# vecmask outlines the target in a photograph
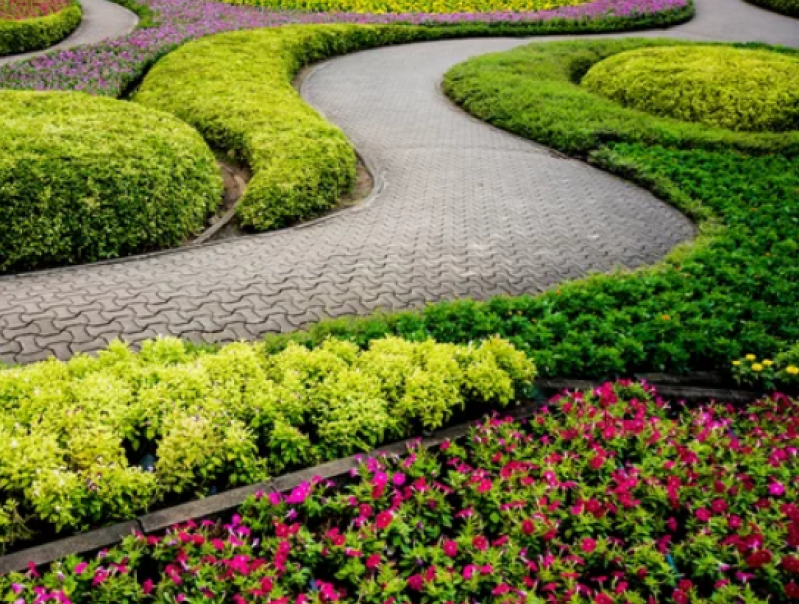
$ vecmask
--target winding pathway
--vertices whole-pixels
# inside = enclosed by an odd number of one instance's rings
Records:
[[[80,0],[82,5],[83,17],[80,25],[73,33],[61,42],[47,49],[39,51],[2,57],[0,57],[0,65],[41,55],[56,50],[69,48],[81,45],[99,42],[105,39],[121,37],[132,32],[138,23],[138,18],[135,14],[119,5],[103,0]]]
[[[305,81],[302,92],[306,99],[342,128],[375,170],[379,188],[363,205],[308,225],[267,234],[102,264],[56,270],[0,279],[0,359],[7,362],[29,362],[53,355],[64,359],[76,352],[97,350],[117,336],[133,342],[168,333],[197,341],[218,342],[256,338],[268,332],[291,330],[326,317],[419,306],[430,301],[463,296],[483,298],[502,293],[538,292],[560,281],[620,266],[633,267],[656,261],[678,243],[692,238],[695,229],[686,218],[638,187],[477,121],[450,105],[437,88],[443,73],[451,66],[476,54],[505,50],[528,41],[513,39],[470,39],[375,49],[342,57],[321,65]],[[735,0],[699,0],[698,18],[668,34],[697,39],[758,40],[799,45],[799,21],[775,15]]]

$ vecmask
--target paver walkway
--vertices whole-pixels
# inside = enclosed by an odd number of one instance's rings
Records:
[[[0,360],[27,363],[53,354],[64,359],[76,352],[97,350],[117,336],[133,341],[168,333],[198,341],[218,342],[256,338],[270,331],[291,330],[325,317],[417,306],[425,302],[462,296],[482,298],[501,293],[538,292],[558,282],[622,265],[632,267],[657,260],[677,243],[693,237],[694,228],[686,218],[641,189],[574,160],[558,157],[544,148],[478,122],[452,106],[437,88],[446,69],[472,55],[507,49],[526,42],[518,39],[470,39],[377,49],[338,58],[318,68],[304,83],[303,95],[346,132],[376,169],[381,190],[363,205],[309,226],[125,261],[0,279]],[[799,44],[799,23],[733,0],[699,0],[698,20],[668,34],[703,39],[752,39]],[[719,30],[719,23],[731,23],[730,29]]]
[[[117,38],[131,33],[139,21],[136,15],[122,6],[103,0],[81,0],[83,15],[81,24],[73,33],[60,43],[50,48],[40,51],[4,57],[0,57],[0,65],[44,54],[53,50],[69,48],[80,45],[95,43],[110,38]]]

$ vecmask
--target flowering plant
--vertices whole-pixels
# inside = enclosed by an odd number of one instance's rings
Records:
[[[749,354],[732,362],[732,374],[736,381],[741,384],[761,387],[767,389],[772,389],[778,384],[791,387],[799,385],[799,342],[778,355],[773,360],[768,358],[760,359],[755,354]]]
[[[480,602],[510,604],[555,602],[616,603],[790,602],[799,599],[799,461],[799,403],[777,394],[740,410],[716,403],[693,409],[667,404],[645,383],[616,382],[585,393],[564,393],[530,420],[520,422],[494,416],[475,426],[463,442],[446,442],[436,454],[412,447],[404,458],[367,458],[343,487],[317,478],[283,493],[258,493],[227,523],[200,522],[175,527],[164,536],[134,536],[94,561],[64,560],[40,577],[33,572],[0,578],[0,590],[14,591],[13,601],[83,601],[104,602],[126,593],[145,602],[268,602],[272,604],[313,604],[339,601],[383,604]]]

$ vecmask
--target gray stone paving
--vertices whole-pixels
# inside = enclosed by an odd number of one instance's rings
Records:
[[[451,106],[437,88],[446,69],[472,55],[509,49],[523,40],[485,39],[428,43],[379,49],[342,57],[320,67],[304,82],[303,96],[343,129],[376,169],[383,188],[365,204],[309,226],[124,261],[0,279],[0,359],[7,362],[30,362],[53,355],[64,359],[79,351],[94,351],[118,336],[133,342],[167,333],[196,341],[219,342],[256,338],[268,332],[292,330],[326,317],[414,307],[431,301],[464,296],[483,298],[502,293],[538,292],[561,281],[620,266],[633,267],[656,261],[676,244],[692,237],[695,229],[686,218],[641,189],[574,160],[560,158],[544,148],[482,124]],[[757,38],[777,42],[791,36],[791,29],[773,28],[771,14],[733,0],[701,0],[698,22],[669,33],[702,38],[724,37],[711,13],[740,13],[738,23],[750,23]],[[737,30],[729,32],[732,39],[741,39]],[[757,26],[761,16],[768,29]]]
[[[46,50],[4,57],[0,57],[0,65],[41,55],[56,49],[64,49],[86,44],[96,43],[108,38],[117,38],[128,34],[133,31],[138,22],[138,18],[135,14],[119,5],[103,0],[81,0],[83,15],[82,23],[70,36],[60,43]]]

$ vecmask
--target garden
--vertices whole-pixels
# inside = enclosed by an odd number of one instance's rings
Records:
[[[130,534],[117,544],[0,575],[0,602],[19,604],[103,602],[436,603],[746,603],[799,601],[799,206],[799,49],[762,43],[698,42],[655,36],[528,42],[506,52],[474,57],[443,74],[442,92],[477,119],[631,181],[672,205],[696,222],[699,235],[650,267],[587,276],[536,295],[441,301],[416,310],[323,321],[309,328],[219,347],[159,336],[135,348],[117,339],[97,353],[0,368],[0,556],[239,488],[265,485],[231,516],[194,519],[168,529]],[[185,247],[218,218],[226,193],[219,162],[245,167],[250,177],[234,211],[243,238],[325,216],[354,188],[358,156],[346,134],[305,103],[294,84],[304,67],[335,56],[387,45],[477,36],[607,33],[678,25],[694,14],[687,0],[254,0],[240,3],[187,0],[123,0],[141,19],[129,36],[0,64],[0,274],[24,284],[24,271],[62,270],[66,279],[84,264]],[[78,2],[0,2],[0,55],[46,48],[65,38],[81,21]],[[747,390],[750,402],[666,400],[639,373],[702,374],[727,387]],[[595,379],[603,385],[544,399],[537,385],[544,378]],[[333,480],[312,475],[317,465],[357,455],[358,466]],[[424,448],[419,437],[468,422],[467,434]],[[310,478],[282,491],[269,481],[296,471]],[[409,443],[401,455],[374,452],[406,438]]]

